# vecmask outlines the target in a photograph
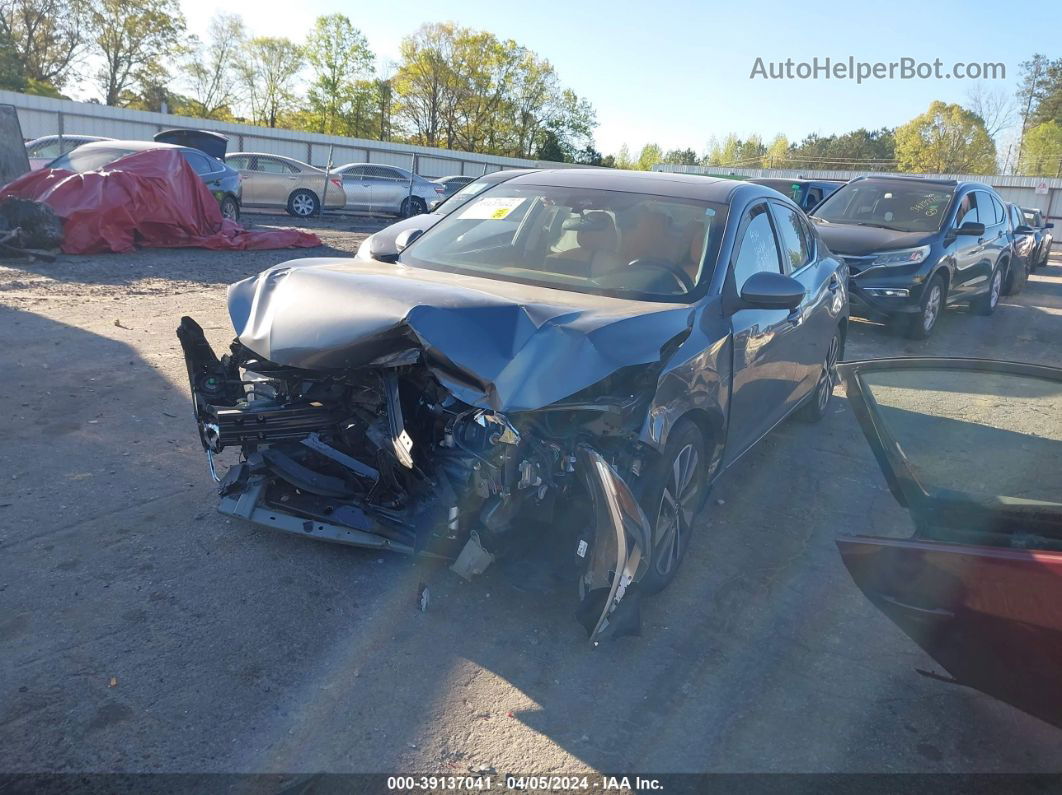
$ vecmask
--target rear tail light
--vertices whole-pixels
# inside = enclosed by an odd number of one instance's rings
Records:
[[[436,186],[435,188],[435,192],[441,194],[445,192],[445,188],[442,186]]]
[[[343,189],[343,184],[341,179],[333,178],[329,180],[335,187],[341,190]]]

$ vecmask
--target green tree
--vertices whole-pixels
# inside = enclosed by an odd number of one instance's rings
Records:
[[[635,164],[631,157],[628,145],[624,142],[614,156],[614,167],[620,169],[628,170],[634,168]]]
[[[896,155],[899,169],[916,173],[960,173],[989,174],[996,172],[996,156],[995,145],[985,128],[983,119],[960,105],[934,101],[926,112],[897,129],[895,133]]]
[[[547,130],[535,155],[536,159],[545,161],[562,162],[566,162],[565,153],[556,135],[551,131]]]
[[[400,43],[400,60],[392,82],[398,120],[414,143],[526,157],[545,149],[572,161],[590,145],[597,118],[590,103],[562,86],[551,64],[512,40],[501,41],[491,33],[459,27],[451,23],[437,23],[423,26]]]
[[[366,39],[342,13],[318,17],[305,45],[305,56],[313,72],[308,95],[308,108],[314,120],[314,127],[319,133],[361,135],[370,116],[373,88],[365,82],[373,75],[374,57]]]
[[[374,93],[376,100],[376,108],[378,115],[378,139],[382,141],[391,140],[392,130],[392,122],[394,102],[394,93],[393,84],[390,78],[381,78],[376,80]]]
[[[685,149],[674,149],[670,150],[663,155],[661,162],[676,165],[696,165],[698,162],[698,157],[696,153],[693,149],[687,148]]]
[[[861,128],[841,135],[820,136],[813,133],[789,148],[788,167],[806,169],[838,169],[888,171],[895,170],[895,148],[894,131],[887,128],[871,131]]]
[[[1058,62],[1052,60],[1040,53],[1036,53],[1031,58],[1020,65],[1020,80],[1016,98],[1018,106],[1018,119],[1020,123],[1020,134],[1018,156],[1019,163],[1023,158],[1024,138],[1026,131],[1037,123],[1035,119],[1041,102],[1048,92],[1049,82],[1049,75]]]
[[[138,88],[142,94],[157,89],[167,81],[166,65],[179,54],[185,25],[184,18],[176,0],[97,0],[90,11],[90,25],[96,50],[102,56],[103,66],[97,74],[106,105],[119,105],[123,96]]]
[[[23,88],[37,86],[37,93],[48,93],[64,86],[73,73],[75,64],[86,43],[86,30],[90,8],[88,0],[0,0],[0,36],[18,59],[26,84]]]
[[[255,37],[245,45],[239,68],[241,81],[250,105],[251,115],[254,123],[276,128],[280,119],[295,109],[294,91],[296,79],[302,67],[304,58],[302,48],[287,38],[279,37]]]
[[[0,30],[0,88],[21,92],[25,90],[27,82],[24,66],[8,35]]]
[[[1044,122],[1028,130],[1025,136],[1025,143],[1022,158],[1018,164],[1018,173],[1029,176],[1062,176],[1062,124],[1052,120]]]
[[[193,41],[183,68],[190,95],[188,103],[190,115],[212,119],[232,119],[232,108],[239,99],[239,81],[238,66],[246,41],[246,34],[242,19],[238,16],[218,13],[210,22],[207,42]]]
[[[767,148],[764,158],[764,167],[769,168],[788,168],[789,143],[787,137],[778,133]]]
[[[660,146],[654,143],[647,143],[642,148],[638,156],[635,166],[636,170],[651,171],[654,165],[661,163],[663,158],[663,154]]]
[[[1038,125],[1048,121],[1055,121],[1062,124],[1062,58],[1050,62],[1047,66],[1041,88],[1041,96],[1035,109],[1030,118],[1030,125]]]

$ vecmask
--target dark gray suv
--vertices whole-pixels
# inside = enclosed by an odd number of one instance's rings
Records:
[[[826,245],[849,264],[852,314],[889,319],[912,338],[924,339],[932,333],[944,308],[950,303],[968,303],[981,315],[994,313],[1012,260],[1007,213],[1000,196],[987,184],[895,176],[856,177],[817,206],[811,217]]]

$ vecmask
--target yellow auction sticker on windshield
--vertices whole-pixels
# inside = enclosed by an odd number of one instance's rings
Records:
[[[517,207],[525,201],[525,197],[486,197],[473,203],[462,211],[459,217],[465,219],[502,220],[506,218]]]

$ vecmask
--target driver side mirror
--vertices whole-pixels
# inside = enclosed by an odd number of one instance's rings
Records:
[[[983,237],[985,233],[985,224],[977,222],[967,222],[959,226],[955,231],[955,235],[962,236]]]
[[[797,280],[777,272],[763,271],[751,275],[745,282],[741,289],[741,308],[784,309],[792,310],[798,308],[805,296],[804,286]]]
[[[407,229],[399,233],[395,239],[395,249],[400,253],[423,234],[425,230],[419,229]]]

